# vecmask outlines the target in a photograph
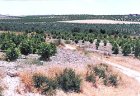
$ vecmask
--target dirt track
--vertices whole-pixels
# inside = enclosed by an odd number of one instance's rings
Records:
[[[99,60],[103,63],[108,64],[114,67],[121,72],[127,75],[128,76],[133,78],[139,82],[140,82],[140,72],[136,71],[131,69],[118,64],[117,63],[113,63],[109,61],[104,60],[103,58],[95,57],[93,57]]]

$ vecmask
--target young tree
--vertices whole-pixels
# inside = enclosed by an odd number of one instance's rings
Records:
[[[137,41],[134,48],[134,53],[135,57],[139,57],[140,55],[140,42],[138,41]]]
[[[7,61],[11,61],[15,60],[19,57],[20,51],[19,53],[19,49],[15,48],[10,48],[6,51],[6,55],[7,59],[6,57]]]
[[[44,42],[40,44],[39,53],[41,56],[42,57],[39,59],[45,60],[49,60],[51,58],[49,57],[55,55],[56,51],[56,46],[53,44],[52,43],[48,44]]]
[[[107,40],[102,41],[104,42],[104,46],[108,45],[107,44]]]
[[[33,49],[31,45],[30,40],[26,40],[22,42],[21,43],[19,46],[19,47],[21,54],[27,55],[32,53]]]
[[[101,40],[99,39],[98,38],[95,44],[96,46],[96,50],[98,50],[98,48],[100,45]]]
[[[98,50],[100,43],[101,42],[96,42],[95,46],[96,44],[96,50]]]
[[[130,42],[126,43],[125,43],[122,49],[122,52],[124,56],[128,56],[131,52],[131,45],[129,44]]]
[[[112,53],[117,55],[118,53],[119,55],[119,45],[115,42],[116,43],[112,44]]]

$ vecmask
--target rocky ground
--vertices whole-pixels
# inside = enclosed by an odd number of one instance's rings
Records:
[[[16,92],[18,87],[21,83],[21,81],[19,77],[19,72],[29,69],[30,70],[36,70],[36,68],[44,68],[48,69],[44,66],[55,66],[56,64],[61,65],[65,67],[70,66],[68,67],[77,68],[83,68],[88,64],[94,63],[95,65],[95,60],[92,59],[86,56],[82,53],[78,52],[78,51],[67,48],[63,48],[61,47],[57,49],[57,53],[56,55],[51,57],[50,60],[51,61],[46,62],[40,61],[38,60],[39,56],[31,54],[31,55],[25,57],[23,56],[19,59],[17,61],[13,62],[0,61],[0,69],[4,71],[2,81],[4,85],[5,83],[6,88],[3,92],[3,95],[6,96],[23,96],[24,93],[24,96],[40,96],[40,95],[32,93],[26,93],[26,95],[23,91],[22,95]],[[34,64],[35,63],[37,64]],[[43,63],[43,66],[42,65]]]
[[[97,64],[100,62],[102,62],[102,60],[97,60],[102,58],[95,56],[97,55],[92,56],[85,52],[91,52],[97,53],[97,51],[94,51],[95,49],[94,45],[93,45],[89,47],[85,46],[84,51],[82,48],[82,52],[79,48],[77,52],[77,47],[73,47],[68,45],[66,46],[59,46],[57,50],[57,54],[56,55],[51,57],[50,60],[51,61],[46,62],[38,60],[39,56],[35,54],[31,54],[27,56],[23,56],[19,59],[16,61],[12,62],[0,61],[0,76],[2,77],[1,81],[2,84],[5,85],[3,93],[4,96],[42,96],[42,95],[35,93],[25,92],[24,89],[24,83],[23,85],[19,76],[19,72],[23,72],[27,70],[34,70],[34,71],[40,68],[41,69],[46,69],[53,66],[60,65],[64,67],[68,67],[80,69],[84,68],[88,65],[86,64]],[[103,53],[105,52],[101,47],[100,51],[101,49],[100,53],[101,53],[104,55]],[[130,95],[133,96],[138,96],[136,95]],[[103,61],[106,63],[109,63],[107,62]],[[81,96],[85,96],[87,95],[83,95]],[[113,96],[117,96],[119,95],[115,95]],[[109,52],[108,49],[107,52]],[[20,86],[20,91],[19,89]],[[66,96],[68,95],[63,95]],[[112,62],[111,64],[113,64]],[[120,68],[122,68],[121,66]],[[135,74],[134,72],[133,74]],[[136,74],[135,76],[137,76]],[[131,75],[130,77],[132,77]],[[133,78],[135,78],[134,76]],[[22,84],[22,88],[21,86]],[[90,96],[89,94],[88,96]],[[111,96],[110,94],[109,96]],[[2,73],[2,76],[1,75]]]

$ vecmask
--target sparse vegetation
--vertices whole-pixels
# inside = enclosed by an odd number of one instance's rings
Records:
[[[16,60],[19,56],[20,54],[19,49],[15,48],[9,48],[6,53],[6,57],[7,57],[6,59],[7,61],[11,61]]]
[[[33,33],[23,34],[17,35],[13,33],[1,33],[0,35],[1,39],[0,37],[1,44],[0,45],[1,51],[2,49],[5,53],[6,52],[8,62],[9,61],[16,60],[20,54],[20,53],[24,55],[34,54],[36,53],[41,54],[42,58],[47,59],[51,56],[55,54],[56,52],[56,46],[54,44],[50,43],[46,44],[45,41],[46,36],[42,33],[42,34],[37,33]]]
[[[41,59],[44,60],[49,60],[49,57],[55,55],[56,51],[56,46],[52,43],[48,44],[44,42],[45,43],[42,43],[40,44],[39,53],[41,55]]]
[[[58,86],[57,80],[55,80],[48,78],[47,77],[40,74],[35,74],[34,73],[33,78],[34,87],[40,89],[42,94],[44,94],[53,95],[55,91],[55,90]]]
[[[98,64],[100,65],[93,66],[91,65],[87,67],[89,67],[88,72],[88,74],[86,76],[86,80],[93,83],[94,85],[97,81],[96,82],[96,77],[98,77],[102,79],[104,83],[104,85],[109,86],[115,86],[115,87],[119,85],[120,80],[118,75],[116,74],[114,74],[114,73],[110,68],[108,65],[102,64]]]
[[[61,88],[65,91],[68,92],[72,91],[76,92],[80,92],[81,80],[80,76],[78,75],[76,75],[75,71],[71,69],[65,69],[62,74],[61,74],[57,77],[59,86]]]

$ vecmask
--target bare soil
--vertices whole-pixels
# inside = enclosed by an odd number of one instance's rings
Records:
[[[136,22],[124,21],[118,21],[112,20],[98,19],[93,19],[91,20],[78,20],[64,21],[59,21],[57,22],[71,23],[81,23],[84,24],[82,23],[89,24],[140,24],[140,22]]]

